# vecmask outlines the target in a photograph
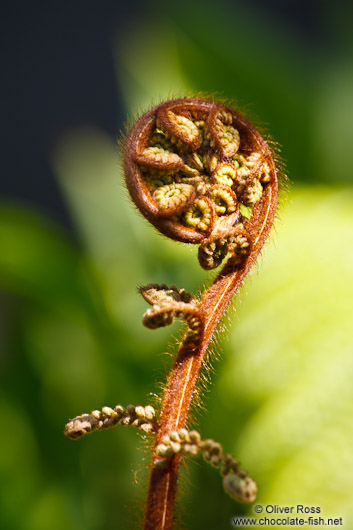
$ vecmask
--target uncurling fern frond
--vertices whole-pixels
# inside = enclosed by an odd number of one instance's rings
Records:
[[[119,424],[124,425],[131,424],[155,435],[155,440],[144,525],[144,530],[168,530],[172,528],[179,467],[181,457],[203,455],[205,460],[221,470],[225,490],[234,498],[246,502],[252,502],[256,496],[256,484],[230,455],[224,454],[221,445],[211,440],[202,440],[197,431],[187,431],[189,411],[208,347],[223,314],[256,260],[268,236],[275,217],[278,192],[278,178],[273,155],[268,144],[255,127],[239,111],[211,99],[195,98],[180,98],[163,102],[150,110],[137,120],[124,141],[124,168],[126,185],[133,201],[145,218],[161,233],[177,241],[199,245],[198,260],[204,270],[213,270],[223,265],[212,284],[198,298],[173,285],[169,287],[165,284],[150,284],[138,290],[151,307],[143,315],[143,324],[151,330],[172,324],[175,318],[182,318],[187,325],[177,355],[167,381],[158,422],[152,407],[107,407],[73,419],[66,425],[65,434],[71,438],[78,438],[90,432]]]

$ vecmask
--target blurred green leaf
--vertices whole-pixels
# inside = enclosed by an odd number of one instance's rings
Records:
[[[0,286],[31,298],[52,308],[69,303],[76,305],[80,303],[89,307],[92,303],[88,286],[94,282],[85,268],[83,256],[56,226],[46,218],[29,209],[18,206],[6,204],[0,204]]]

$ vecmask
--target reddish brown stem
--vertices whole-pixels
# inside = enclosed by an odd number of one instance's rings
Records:
[[[268,235],[274,219],[277,201],[277,181],[275,177],[266,187],[261,199],[254,209],[251,220],[247,228],[251,237],[251,251],[241,267],[235,267],[231,257],[211,286],[203,295],[200,306],[200,311],[203,318],[203,327],[200,341],[197,348],[192,350],[182,344],[169,377],[162,408],[159,431],[156,436],[155,449],[162,441],[163,437],[172,431],[177,430],[186,426],[192,398],[203,361],[209,344],[216,328],[229,303],[239,288],[244,278],[254,263]],[[145,530],[171,530],[173,523],[173,515],[177,488],[178,470],[181,456],[177,455],[168,460],[166,467],[159,467],[154,464],[160,459],[154,451],[153,464],[150,479],[144,527]]]

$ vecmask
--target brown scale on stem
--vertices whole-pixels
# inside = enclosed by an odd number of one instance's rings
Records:
[[[141,294],[153,307],[144,315],[144,324],[152,328],[170,324],[176,316],[183,317],[189,324],[167,382],[156,439],[145,517],[145,530],[167,530],[172,528],[180,454],[176,454],[169,458],[166,465],[159,465],[161,445],[169,433],[186,428],[192,398],[207,349],[217,326],[228,305],[254,263],[266,240],[275,217],[278,189],[277,174],[272,154],[266,142],[252,124],[237,111],[213,100],[194,98],[182,98],[164,102],[150,110],[139,119],[130,133],[125,144],[124,167],[127,187],[134,202],[141,212],[161,233],[175,240],[200,245],[198,256],[200,265],[208,270],[216,268],[229,256],[227,261],[213,283],[203,294],[201,300],[197,301],[174,286],[154,285],[141,289]],[[249,214],[245,217],[243,207],[247,207]]]

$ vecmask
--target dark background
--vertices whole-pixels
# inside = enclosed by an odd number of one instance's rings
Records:
[[[73,229],[68,212],[49,165],[48,158],[52,145],[63,132],[74,126],[93,123],[114,136],[119,135],[127,114],[116,83],[112,48],[113,38],[122,31],[145,17],[147,23],[156,16],[153,3],[133,0],[128,2],[106,1],[98,5],[92,2],[74,2],[67,5],[19,2],[7,2],[1,13],[2,81],[0,91],[2,112],[1,143],[2,159],[0,192],[6,197],[17,198],[34,204],[48,215]],[[308,62],[305,76],[315,75],[315,56],[330,57],[343,52],[347,36],[341,23],[352,14],[348,3],[337,2],[333,10],[328,3],[319,1],[252,1],[248,3],[256,16],[265,15],[291,34],[306,51],[302,59]],[[155,11],[173,17],[174,11],[180,10],[178,17],[187,19],[188,11],[184,4],[171,4]],[[228,11],[236,18],[236,4],[223,1],[214,9]],[[292,179],[303,179],[302,174],[291,174]],[[212,38],[212,26],[204,32]]]

